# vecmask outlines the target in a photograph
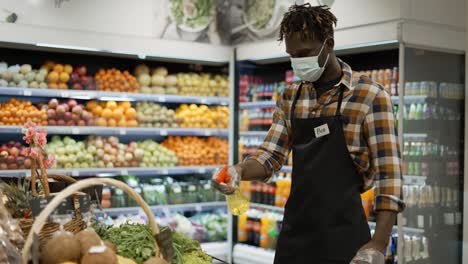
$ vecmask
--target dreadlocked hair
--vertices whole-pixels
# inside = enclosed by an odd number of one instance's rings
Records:
[[[279,39],[277,40],[281,41],[290,34],[300,32],[302,40],[307,38],[316,39],[323,41],[328,37],[333,36],[333,25],[337,25],[337,19],[329,10],[331,9],[327,6],[312,6],[308,3],[301,5],[294,4],[290,7],[284,16],[280,26]]]

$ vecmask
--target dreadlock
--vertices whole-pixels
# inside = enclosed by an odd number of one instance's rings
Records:
[[[284,38],[292,33],[300,32],[302,40],[307,38],[316,39],[323,41],[328,37],[333,35],[333,23],[336,27],[337,19],[329,10],[331,9],[327,6],[312,6],[308,3],[301,5],[294,4],[290,7],[284,16],[280,26],[279,39],[281,42]]]

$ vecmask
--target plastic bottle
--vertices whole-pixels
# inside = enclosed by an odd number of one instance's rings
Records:
[[[410,106],[408,117],[408,120],[416,120],[416,106],[413,102]]]
[[[240,215],[244,213],[249,209],[250,203],[248,199],[243,195],[239,188],[239,186],[236,186],[236,189],[234,193],[229,195],[225,195],[229,211],[234,215]],[[220,183],[222,183],[226,181],[222,176],[220,180],[218,177],[222,174],[220,173],[227,173],[228,176],[232,178],[238,178],[237,172],[234,167],[230,166],[231,167],[227,167],[227,172],[225,167],[220,171],[215,174],[217,175],[215,180],[219,182]]]
[[[260,247],[265,249],[268,248],[268,241],[269,237],[268,235],[269,223],[270,219],[265,215],[263,215],[260,220],[260,226],[261,224],[260,231]]]
[[[278,178],[276,181],[276,187],[275,200],[274,205],[278,207],[282,207],[282,195],[284,187],[284,181],[283,177],[278,177]]]
[[[245,214],[243,214],[239,216],[238,231],[237,241],[241,243],[246,243],[247,241],[247,215]]]
[[[423,108],[422,104],[418,103],[416,106],[416,120],[422,120],[423,118]]]
[[[285,179],[285,183],[281,197],[282,199],[281,206],[284,207],[285,207],[287,201],[289,197],[291,189],[291,179],[292,178],[288,177]]]
[[[276,249],[277,239],[278,234],[276,217],[273,215],[270,220],[269,222],[268,233],[268,249],[274,250]]]

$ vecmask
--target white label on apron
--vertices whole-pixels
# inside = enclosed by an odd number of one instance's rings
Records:
[[[314,128],[316,138],[317,138],[330,134],[329,127],[328,129],[328,124],[323,124],[325,125],[322,125],[318,127]]]

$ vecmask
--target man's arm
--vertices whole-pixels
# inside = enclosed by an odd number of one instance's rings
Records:
[[[371,247],[383,251],[387,245],[395,222],[397,213],[404,209],[404,204],[402,198],[401,157],[393,110],[393,105],[390,97],[385,91],[380,90],[376,96],[370,109],[363,123],[364,135],[370,150],[370,164],[371,172],[375,178],[375,198],[374,209],[377,215],[377,222],[374,236],[369,244],[363,247],[366,248]]]

